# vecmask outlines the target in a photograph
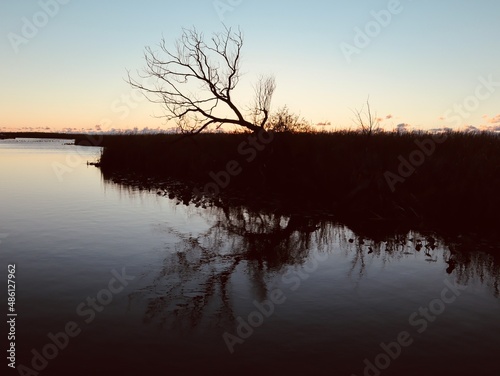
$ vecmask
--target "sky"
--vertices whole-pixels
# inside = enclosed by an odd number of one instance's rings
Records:
[[[440,128],[462,129],[469,127],[500,129],[500,2],[496,0],[387,0],[288,1],[282,0],[151,0],[147,1],[115,0],[53,0],[25,1],[0,1],[0,130],[73,130],[168,129],[175,125],[157,117],[163,113],[160,105],[149,103],[125,81],[128,69],[133,73],[144,68],[144,47],[157,46],[162,37],[172,46],[184,28],[195,27],[207,35],[223,30],[223,25],[240,28],[244,35],[241,70],[243,75],[238,85],[235,101],[244,109],[252,102],[254,82],[261,75],[275,75],[277,85],[272,104],[274,110],[284,106],[321,129],[355,129],[354,112],[361,109],[368,100],[383,129],[392,130],[399,125],[426,130]]]

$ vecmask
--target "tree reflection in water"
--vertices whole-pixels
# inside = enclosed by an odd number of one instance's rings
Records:
[[[312,251],[332,253],[334,244],[345,256],[351,259],[349,277],[358,281],[364,277],[367,270],[368,261],[378,259],[384,264],[420,253],[424,255],[423,261],[431,264],[441,262],[447,274],[454,276],[458,283],[465,284],[476,279],[490,288],[496,297],[500,297],[499,287],[500,265],[493,252],[484,252],[469,241],[445,239],[434,233],[413,231],[397,232],[378,231],[364,234],[358,227],[355,234],[348,226],[311,216],[253,212],[242,206],[210,207],[205,209],[192,207],[194,215],[203,217],[210,225],[207,230],[198,235],[184,234],[172,228],[162,229],[179,240],[168,246],[162,264],[156,272],[144,276],[145,286],[129,296],[131,303],[147,301],[144,321],[181,330],[192,330],[202,327],[228,327],[234,325],[235,318],[231,286],[238,271],[247,275],[251,285],[252,298],[261,301],[268,298],[269,285],[275,276],[284,274],[290,267],[302,266],[308,259]],[[147,186],[135,183],[122,185],[111,182],[108,177],[105,182],[124,192],[147,190]],[[190,202],[184,191],[179,202]]]
[[[209,318],[213,321],[210,325],[216,325],[225,327],[234,321],[231,298],[231,278],[240,266],[251,282],[251,289],[254,296],[259,301],[267,299],[269,278],[290,265],[299,265],[305,263],[311,248],[328,250],[329,243],[325,225],[311,218],[270,214],[254,214],[241,207],[219,209],[215,208],[204,209],[201,213],[211,224],[208,230],[196,236],[183,234],[171,228],[163,229],[180,240],[169,248],[160,270],[147,286],[132,295],[130,299],[145,298],[149,301],[145,317],[146,322],[157,321],[162,325],[171,325],[177,328],[194,328]]]

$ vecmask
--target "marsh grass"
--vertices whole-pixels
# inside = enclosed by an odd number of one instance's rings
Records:
[[[423,223],[433,223],[440,227],[453,228],[458,231],[462,228],[495,231],[500,223],[500,138],[498,134],[480,133],[447,132],[446,141],[436,145],[435,149],[415,170],[411,175],[395,183],[392,191],[387,180],[388,171],[397,175],[402,159],[408,160],[411,153],[418,149],[415,142],[432,139],[433,134],[425,132],[409,132],[403,133],[340,131],[328,133],[295,133],[289,132],[273,133],[274,139],[260,151],[250,146],[248,133],[204,133],[190,137],[174,134],[118,134],[102,135],[38,133],[4,133],[3,137],[74,138],[76,144],[92,145],[104,147],[99,166],[105,175],[120,174],[156,182],[182,181],[169,196],[175,196],[185,203],[201,201],[244,204],[258,208],[263,204],[278,212],[297,212],[333,214],[344,220],[355,221],[366,220],[412,226]],[[232,176],[228,185],[220,188],[218,196],[208,195],[202,199],[193,193],[194,188],[203,192],[206,184],[215,182],[211,176],[225,170],[230,160],[237,161],[242,173]],[[250,154],[242,154],[239,148],[243,142],[244,150],[255,149],[255,159],[248,161]]]
[[[435,151],[408,177],[394,185],[394,192],[390,189],[386,176],[387,172],[397,173],[402,157],[406,159],[417,148],[415,140],[423,141],[434,136],[427,132],[366,134],[351,131],[328,133],[274,133],[273,141],[257,152],[255,160],[247,161],[248,156],[238,152],[238,146],[248,141],[249,134],[202,134],[185,138],[171,134],[143,135],[105,135],[102,144],[105,148],[100,163],[104,173],[129,173],[159,179],[177,179],[190,182],[202,191],[206,184],[213,181],[209,174],[224,171],[229,160],[236,160],[241,168],[241,173],[231,178],[230,183],[219,191],[221,197],[239,197],[250,203],[273,202],[277,210],[323,211],[348,218],[360,218],[383,221],[437,222],[444,226],[468,226],[495,228],[498,224],[498,214],[500,207],[500,139],[496,134],[448,132],[446,141],[436,145]]]

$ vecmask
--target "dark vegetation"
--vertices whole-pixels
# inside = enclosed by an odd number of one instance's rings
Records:
[[[433,135],[426,133],[368,133],[346,131],[333,133],[273,133],[273,140],[267,144],[261,143],[256,135],[253,144],[249,134],[200,134],[195,136],[165,135],[105,136],[101,145],[105,146],[100,163],[103,173],[145,177],[156,182],[164,182],[175,179],[188,183],[174,193],[172,187],[164,186],[170,196],[175,196],[185,203],[193,202],[203,205],[233,203],[245,203],[251,206],[266,206],[277,213],[319,213],[333,215],[343,220],[389,222],[414,226],[434,225],[459,231],[466,229],[494,231],[498,228],[500,204],[500,138],[494,134],[447,133],[445,142],[435,143],[435,149],[420,159],[411,159],[419,162],[413,169],[410,162],[401,171],[402,160],[409,161],[412,153],[420,150],[416,143],[432,140]],[[228,161],[237,162],[228,168]]]

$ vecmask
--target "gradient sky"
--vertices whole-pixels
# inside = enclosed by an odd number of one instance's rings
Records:
[[[392,129],[402,123],[421,129],[448,127],[455,129],[470,125],[478,127],[500,127],[500,0],[404,0],[378,1],[348,0],[340,1],[210,0],[158,1],[43,0],[39,1],[1,1],[0,6],[0,49],[1,55],[0,130],[48,128],[52,130],[67,128],[90,129],[99,124],[103,130],[148,127],[166,129],[173,126],[151,115],[161,115],[161,108],[137,96],[124,80],[128,70],[142,70],[144,46],[156,46],[162,37],[173,43],[183,28],[194,26],[207,34],[222,30],[222,22],[229,26],[240,26],[245,38],[242,67],[244,75],[239,85],[237,102],[243,107],[251,103],[252,85],[259,74],[274,74],[278,84],[272,103],[274,109],[285,105],[314,124],[330,122],[332,128],[354,128],[352,109],[360,109],[369,96],[372,110],[381,118],[384,129]],[[370,32],[368,46],[354,42],[358,30]],[[375,20],[372,11],[387,15],[390,8],[393,12],[389,22]],[[216,10],[216,4],[226,9],[222,14]],[[358,49],[347,57],[347,48]],[[26,22],[34,23],[37,30],[30,29]]]

